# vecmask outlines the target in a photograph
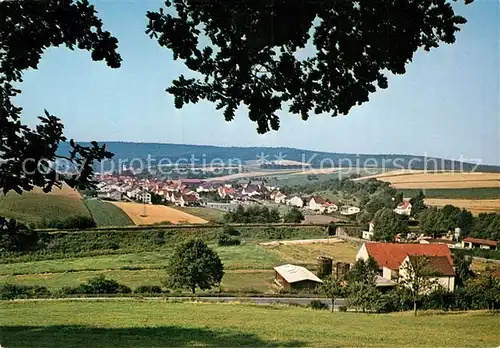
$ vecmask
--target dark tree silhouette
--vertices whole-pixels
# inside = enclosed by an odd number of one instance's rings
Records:
[[[108,66],[115,68],[120,67],[121,57],[116,51],[118,40],[102,29],[102,22],[96,15],[94,7],[85,0],[75,2],[71,0],[49,0],[45,1],[0,1],[0,189],[5,193],[13,190],[19,193],[41,186],[45,192],[49,192],[53,186],[60,186],[64,181],[72,187],[85,188],[89,186],[93,172],[93,163],[113,155],[94,141],[89,148],[70,141],[72,148],[69,155],[65,157],[76,169],[73,173],[61,177],[51,163],[60,157],[57,153],[59,143],[66,140],[63,134],[63,126],[60,119],[46,111],[39,118],[41,123],[33,129],[22,123],[22,108],[14,105],[13,98],[21,92],[16,86],[22,81],[22,73],[29,69],[36,69],[42,55],[47,48],[64,45],[71,50],[75,48],[90,51],[92,59],[98,61],[105,60]]]
[[[351,108],[369,100],[369,94],[388,86],[385,70],[395,74],[404,74],[406,65],[420,47],[427,51],[444,43],[453,43],[460,24],[467,23],[464,18],[456,15],[450,3],[440,0],[423,0],[419,1],[401,0],[369,1],[335,0],[211,1],[167,0],[164,5],[175,8],[167,14],[162,10],[146,13],[149,20],[146,32],[162,46],[172,50],[174,59],[179,59],[200,78],[187,78],[182,75],[166,90],[174,96],[176,108],[182,108],[184,104],[198,102],[201,98],[216,103],[218,110],[223,108],[226,121],[232,120],[239,105],[244,104],[249,108],[249,118],[257,124],[257,132],[262,133],[279,129],[279,119],[276,112],[286,105],[291,113],[300,115],[304,120],[308,120],[311,110],[315,113],[347,114]],[[296,54],[311,41],[316,51],[312,56],[300,60]]]

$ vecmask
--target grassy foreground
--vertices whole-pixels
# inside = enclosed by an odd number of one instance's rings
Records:
[[[410,313],[380,315],[331,312],[281,306],[261,307],[250,305],[153,302],[127,300],[117,302],[81,301],[55,301],[19,303],[0,302],[0,344],[6,347],[34,346],[41,347],[119,347],[186,346],[198,345],[211,346],[373,346],[413,346],[453,347],[462,346],[495,347],[499,344],[500,334],[498,330],[499,314],[479,312],[439,315],[422,315],[416,318]]]

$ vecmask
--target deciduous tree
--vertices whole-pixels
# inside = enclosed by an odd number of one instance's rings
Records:
[[[344,287],[342,286],[341,281],[336,279],[332,279],[331,275],[323,279],[323,283],[320,288],[321,293],[327,298],[331,299],[331,310],[333,313],[334,309],[335,300],[342,297],[344,295],[345,291]]]
[[[433,290],[437,284],[435,278],[437,272],[429,267],[429,259],[425,256],[409,256],[407,261],[404,262],[401,273],[404,273],[401,279],[401,284],[407,287],[411,295],[414,307],[414,313],[417,317],[417,304],[421,296]]]
[[[420,1],[400,0],[375,1],[327,0],[223,1],[210,1],[166,0],[165,5],[174,8],[167,13],[163,10],[147,12],[147,33],[162,46],[171,50],[174,58],[182,61],[195,77],[179,76],[167,90],[173,97],[177,108],[203,99],[215,103],[218,110],[223,109],[224,118],[229,121],[234,118],[236,109],[242,104],[248,107],[250,119],[257,124],[257,132],[262,133],[279,129],[280,121],[277,112],[286,105],[290,113],[299,115],[306,121],[312,112],[316,114],[346,115],[352,107],[368,101],[370,93],[389,87],[385,73],[403,74],[418,48],[428,51],[444,43],[453,43],[460,25],[466,22],[465,18],[456,15],[450,3],[442,0],[424,0]],[[304,58],[298,57],[299,51],[310,45],[312,53]]]
[[[292,207],[288,213],[284,215],[284,222],[287,223],[299,223],[303,221],[304,220],[304,216],[302,212],[297,208],[296,207]]]
[[[419,193],[410,199],[410,203],[412,206],[411,212],[411,216],[416,216],[421,212],[426,209],[426,207],[424,201],[425,197],[424,193],[420,189]]]
[[[183,288],[191,290],[194,295],[197,287],[203,290],[212,288],[220,283],[224,274],[224,267],[218,255],[201,240],[193,239],[178,246],[171,258],[167,268],[169,277],[167,284],[175,288]]]
[[[387,241],[389,242],[394,241],[395,236],[399,233],[406,234],[408,230],[408,225],[407,220],[401,217],[392,210],[393,209],[383,208],[376,213],[373,220],[374,226],[374,232],[373,239],[379,241]]]
[[[66,158],[77,168],[77,173],[60,176],[51,163],[62,156],[57,154],[59,143],[66,140],[63,134],[63,125],[60,119],[45,110],[39,118],[39,124],[33,129],[22,122],[22,108],[14,104],[14,98],[22,92],[16,86],[22,82],[22,73],[29,69],[37,69],[40,60],[46,49],[63,45],[72,50],[76,48],[89,51],[93,60],[98,61],[104,60],[110,68],[118,68],[121,63],[121,58],[117,51],[118,40],[103,28],[102,22],[96,15],[95,7],[84,0],[75,2],[70,0],[49,0],[45,1],[0,1],[0,183],[0,189],[5,193],[13,190],[20,193],[36,186],[43,188],[44,192],[50,191],[54,185],[59,187],[64,182],[73,187],[85,189],[91,183],[90,179],[93,173],[93,162],[112,157],[105,147],[93,142],[90,147],[85,147],[70,141],[72,149]]]

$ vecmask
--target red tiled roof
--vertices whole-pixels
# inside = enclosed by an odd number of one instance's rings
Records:
[[[443,276],[454,276],[455,274],[454,270],[447,257],[445,256],[428,256],[428,262],[427,267]],[[413,263],[415,259],[419,257],[424,257],[422,256],[418,256],[410,255],[409,258],[411,263]]]
[[[495,241],[484,239],[474,238],[468,237],[463,239],[464,242],[469,242],[475,244],[479,244],[491,246],[496,247],[498,243]]]
[[[369,256],[372,256],[380,267],[387,267],[391,269],[398,269],[405,258],[409,255],[442,256],[448,257],[450,264],[454,264],[450,250],[446,244],[410,244],[388,243],[366,243],[365,246]]]
[[[325,204],[327,202],[325,198],[318,196],[314,196],[310,198],[313,199],[314,199],[315,203],[320,204]]]
[[[410,203],[406,201],[404,202],[400,202],[402,203],[398,204],[397,208],[402,209],[407,209],[409,207]]]
[[[203,183],[204,181],[203,179],[199,179],[194,178],[190,179],[179,179],[179,181],[182,185],[183,183],[198,184]]]
[[[192,202],[197,201],[197,197],[194,195],[184,195],[182,196],[184,201],[190,201]]]

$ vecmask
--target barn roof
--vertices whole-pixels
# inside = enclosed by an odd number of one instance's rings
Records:
[[[498,243],[496,241],[484,239],[468,237],[467,237],[462,241],[467,242],[469,242],[475,244],[487,245],[488,246],[496,247]]]
[[[380,267],[386,267],[392,269],[398,269],[403,261],[408,255],[425,256],[443,256],[447,257],[450,264],[454,264],[450,250],[446,244],[410,244],[388,243],[366,243],[365,246],[369,256],[372,256]]]
[[[310,271],[303,267],[290,264],[282,265],[274,268],[276,272],[277,272],[289,283],[293,283],[308,280],[320,283],[322,283],[321,279],[320,279],[314,274]]]

